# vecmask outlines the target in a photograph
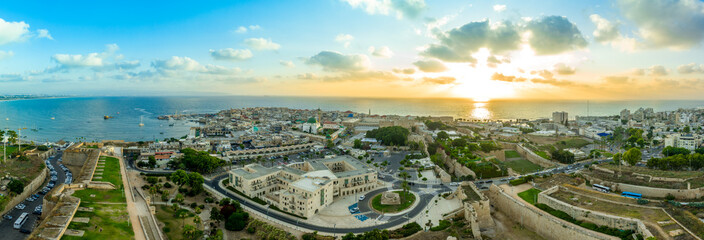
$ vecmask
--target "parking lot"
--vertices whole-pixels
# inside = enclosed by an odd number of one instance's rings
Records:
[[[27,234],[32,231],[38,222],[40,215],[34,213],[36,209],[42,205],[44,194],[41,193],[43,188],[50,184],[51,180],[55,180],[55,185],[65,183],[66,177],[68,172],[63,170],[60,166],[58,160],[62,157],[62,153],[60,151],[57,155],[49,159],[49,164],[56,172],[55,176],[50,175],[48,181],[34,193],[38,198],[33,200],[31,199],[26,199],[20,203],[24,205],[24,209],[18,209],[17,206],[6,206],[13,209],[4,215],[0,223],[0,232],[2,232],[2,239],[18,240],[27,238]],[[14,228],[14,223],[21,214],[26,212],[28,214],[27,219],[21,228],[27,233],[23,233],[19,230]],[[13,219],[8,219],[10,217]]]

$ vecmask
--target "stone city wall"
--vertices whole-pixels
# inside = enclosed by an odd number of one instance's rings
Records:
[[[573,239],[588,240],[605,239],[616,240],[618,238],[589,230],[565,221],[540,210],[532,206],[526,206],[525,204],[510,196],[496,185],[491,185],[489,189],[489,197],[496,210],[504,213],[530,230],[547,239]]]
[[[22,202],[31,195],[35,193],[44,183],[49,172],[47,168],[44,168],[44,170],[40,172],[41,173],[25,186],[22,193],[13,197],[13,198],[8,201],[5,207],[0,214],[0,215],[4,215],[10,211],[18,204]]]
[[[539,165],[546,168],[551,167],[558,165],[560,166],[565,165],[555,162],[554,162],[539,156],[530,150],[523,146],[519,144],[511,144],[515,146],[515,151],[532,163]]]
[[[625,230],[632,230],[642,235],[646,238],[654,235],[645,227],[642,221],[636,219],[616,216],[584,209],[561,201],[554,198],[549,195],[561,190],[559,186],[555,186],[538,194],[538,203],[546,204],[548,206],[554,209],[562,211],[568,214],[577,220],[590,222],[597,225],[606,226],[613,228]]]
[[[442,148],[437,148],[437,152],[444,163],[447,167],[450,174],[453,174],[458,177],[463,176],[470,175],[476,178],[476,175],[472,170],[461,164],[454,159],[446,155],[446,154]]]
[[[658,198],[665,198],[668,194],[672,194],[677,199],[698,199],[704,196],[704,192],[702,188],[692,189],[676,189],[656,188],[652,187],[642,186],[620,183],[616,183],[599,179],[585,174],[584,177],[589,180],[593,184],[599,184],[610,187],[616,191],[625,192],[632,192],[641,194],[645,197]]]

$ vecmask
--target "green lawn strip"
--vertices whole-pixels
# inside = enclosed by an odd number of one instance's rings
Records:
[[[513,170],[522,174],[526,173],[530,173],[542,170],[542,166],[533,163],[525,159],[519,159],[521,160],[507,161],[503,163],[507,165],[507,166],[513,169]]]
[[[506,159],[514,158],[518,158],[522,157],[519,153],[513,150],[506,150],[504,153]]]
[[[402,200],[406,201],[398,205],[385,205],[381,204],[381,198],[382,194],[375,196],[372,200],[372,206],[375,210],[386,213],[390,213],[402,211],[408,208],[413,204],[415,200],[415,196],[411,193],[405,193],[402,191],[395,191],[393,192],[398,193]]]
[[[68,229],[85,230],[83,237],[75,237],[64,235],[61,239],[90,239],[103,240],[134,239],[134,234],[131,226],[129,222],[129,215],[126,210],[126,205],[118,204],[114,205],[100,204],[81,203],[81,207],[94,207],[94,212],[86,212],[78,211],[74,217],[86,217],[90,218],[89,223],[71,222]]]
[[[122,180],[121,176],[119,163],[117,158],[107,157],[101,157],[101,159],[105,159],[104,172],[99,176],[103,179],[95,179],[96,175],[94,175],[93,180],[98,181],[109,182],[113,184],[119,189],[122,185]]]
[[[537,189],[533,188],[532,188],[525,191],[518,193],[519,198],[520,197],[527,202],[531,204],[535,204],[537,200],[537,196],[541,191]]]
[[[72,196],[80,198],[82,202],[125,202],[126,200],[123,189],[106,190],[94,189],[86,189],[82,190],[77,190]],[[95,195],[95,197],[91,197],[91,195]]]
[[[167,236],[168,239],[173,240],[184,239],[182,231],[184,224],[195,226],[197,225],[193,222],[194,213],[189,212],[189,216],[184,219],[175,216],[175,211],[170,207],[163,205],[157,207],[156,216],[159,222],[164,223],[163,231]]]
[[[551,159],[546,152],[542,151],[535,151],[534,153],[539,156],[546,159],[550,160]]]

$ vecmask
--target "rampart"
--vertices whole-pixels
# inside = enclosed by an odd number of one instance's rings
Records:
[[[43,168],[45,169],[39,173],[37,177],[36,177],[29,183],[25,186],[22,193],[18,195],[16,195],[10,200],[7,203],[0,213],[0,215],[3,215],[10,211],[16,205],[22,202],[32,194],[36,192],[44,183],[49,172],[47,168]]]
[[[61,239],[66,230],[73,218],[80,204],[80,199],[58,191],[59,189],[55,189],[56,191],[52,191],[53,196],[45,198],[44,203],[44,207],[50,207],[48,208],[44,208],[45,213],[42,215],[44,219],[40,225],[36,227],[28,239],[37,239],[56,240]]]
[[[555,186],[538,194],[538,203],[546,204],[548,206],[554,209],[562,211],[568,214],[577,220],[590,222],[598,225],[625,230],[632,230],[640,234],[645,238],[653,236],[653,234],[648,230],[643,222],[637,219],[616,216],[600,212],[597,212],[585,209],[563,202],[552,197],[550,195],[556,192],[564,189],[564,187]]]
[[[458,177],[470,175],[476,178],[476,174],[472,170],[461,164],[454,159],[447,155],[446,155],[445,151],[441,148],[437,148],[437,152],[445,165],[448,169],[448,173]]]
[[[496,209],[504,213],[530,230],[547,239],[573,239],[588,240],[605,239],[616,240],[618,238],[589,230],[565,221],[542,211],[532,206],[528,206],[516,199],[510,196],[497,186],[492,184],[489,189],[489,198]]]
[[[610,187],[614,190],[622,192],[632,192],[639,193],[646,197],[657,198],[665,198],[669,194],[673,195],[677,199],[698,199],[704,196],[704,188],[690,189],[674,189],[658,188],[643,186],[620,183],[617,183],[596,178],[587,174],[582,175],[587,179],[593,184],[599,184]]]
[[[551,167],[558,165],[559,166],[564,165],[559,163],[551,161],[540,156],[539,156],[533,152],[522,145],[518,144],[511,144],[515,146],[514,149],[518,153],[529,161],[533,163],[541,166],[546,168]]]
[[[80,143],[75,145],[64,151],[63,163],[70,166],[74,166],[81,167],[80,172],[75,176],[76,182],[90,182],[93,177],[94,172],[97,166],[100,155],[100,150],[91,148],[80,148],[84,144]]]

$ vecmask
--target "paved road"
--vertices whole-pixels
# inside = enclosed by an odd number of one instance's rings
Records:
[[[13,216],[13,220],[7,220],[3,218],[0,223],[0,233],[2,233],[0,239],[19,240],[27,238],[29,234],[20,233],[19,230],[13,228],[15,220],[24,212],[29,213],[28,218],[23,227],[32,230],[38,222],[39,215],[32,214],[36,206],[42,205],[43,199],[38,199],[31,202],[24,200],[22,203],[26,204],[26,209],[20,210],[16,209],[15,206],[5,206],[12,209],[7,215]],[[66,174],[59,166],[57,160],[62,157],[62,152],[60,152],[55,156],[50,158],[50,163],[54,166],[57,173],[57,178],[56,185],[60,184],[64,182]],[[46,184],[48,180],[43,186],[38,189],[39,192]],[[43,198],[45,196],[39,195]]]

